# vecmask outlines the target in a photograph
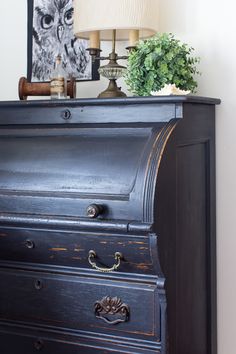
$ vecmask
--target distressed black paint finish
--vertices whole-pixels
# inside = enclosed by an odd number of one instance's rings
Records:
[[[127,292],[127,283],[121,281],[116,283],[110,281],[91,279],[80,279],[72,277],[68,275],[66,279],[62,276],[43,273],[33,272],[25,274],[21,272],[8,271],[0,273],[2,288],[0,298],[0,320],[9,319],[28,324],[49,325],[77,330],[81,330],[119,336],[131,335],[142,339],[159,341],[160,337],[160,322],[157,327],[154,321],[155,317],[160,318],[158,297],[156,293],[155,285],[150,285],[147,287],[142,284],[129,284],[129,289]],[[114,298],[118,298],[128,306],[130,315],[128,319],[124,323],[114,324],[106,323],[97,317],[94,308],[95,304],[107,296]],[[141,311],[139,302],[141,298],[145,304],[150,304]],[[118,318],[114,313],[109,319],[112,322]],[[21,289],[20,293],[17,289]]]
[[[0,104],[0,280],[0,341],[2,354],[31,354],[38,351],[48,354],[107,354],[111,353],[156,354],[216,354],[215,235],[215,129],[214,125],[215,105],[220,102],[206,97],[177,97],[74,100],[55,102],[48,101],[4,102]],[[100,270],[112,268],[116,252],[122,253],[121,263],[115,271],[109,273],[93,270],[87,258],[92,249],[97,255],[93,260]],[[88,206],[97,204],[100,211],[92,220],[87,213]],[[63,118],[65,110],[70,112],[70,119],[65,122]]]
[[[184,105],[184,118],[177,126],[175,132],[170,139],[161,163],[156,192],[156,214],[159,220],[156,225],[159,236],[160,261],[166,278],[166,284],[168,311],[169,342],[170,354],[217,354],[216,339],[216,263],[215,224],[215,132],[214,111],[210,105]]]
[[[95,338],[73,337],[67,334],[62,335],[54,334],[55,339],[53,340],[45,333],[39,330],[29,333],[14,334],[8,333],[0,333],[1,350],[3,354],[22,353],[26,354],[39,353],[43,353],[50,354],[54,353],[73,354],[121,354],[119,353],[128,354],[159,354],[161,353],[159,349],[154,349],[144,344],[142,349],[136,347],[141,344],[139,342],[133,343],[132,347],[127,350],[127,344],[117,343],[111,338],[107,342],[103,341],[98,342]],[[15,329],[19,332],[19,328]]]
[[[0,252],[0,262],[8,261],[34,263],[41,263],[51,265],[65,267],[86,268],[91,268],[88,261],[89,251],[94,250],[97,256],[95,260],[98,266],[108,268],[112,266],[114,262],[114,254],[119,251],[122,255],[121,263],[119,267],[119,272],[130,273],[151,274],[155,274],[153,260],[151,254],[149,236],[129,236],[121,234],[115,236],[111,234],[102,234],[67,232],[57,232],[50,230],[40,230],[5,228],[0,230],[0,240],[4,238]]]

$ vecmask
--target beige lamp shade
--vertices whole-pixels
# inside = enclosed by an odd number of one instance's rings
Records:
[[[74,32],[77,37],[86,39],[90,38],[91,32],[94,32],[94,36],[100,32],[100,40],[112,40],[112,30],[116,29],[116,40],[125,40],[130,39],[130,35],[134,37],[132,41],[135,41],[139,30],[139,38],[146,38],[155,34],[158,30],[159,0],[74,0]]]

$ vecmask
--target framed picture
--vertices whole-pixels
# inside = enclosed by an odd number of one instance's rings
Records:
[[[86,48],[88,48],[88,41],[75,38],[73,31],[73,0],[28,0],[28,60],[27,77],[30,82],[41,82],[49,81],[51,73],[53,69],[57,55],[61,55],[64,68],[68,75],[68,78],[73,77],[78,81],[99,80],[99,72],[98,74],[99,61],[92,62],[91,58]]]

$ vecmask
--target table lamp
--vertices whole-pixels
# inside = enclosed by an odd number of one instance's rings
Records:
[[[90,40],[90,44],[88,50],[94,60],[109,60],[108,64],[100,67],[99,73],[110,80],[108,88],[99,95],[100,98],[109,97],[122,97],[127,96],[117,86],[116,80],[124,75],[126,67],[118,64],[116,60],[123,59],[127,59],[129,56],[119,56],[116,52],[116,40],[124,41],[129,40],[128,50],[134,50],[139,39],[147,38],[154,35],[158,29],[159,0],[74,0],[74,32],[76,37]],[[112,51],[107,58],[100,56],[100,40],[107,41],[112,41]]]

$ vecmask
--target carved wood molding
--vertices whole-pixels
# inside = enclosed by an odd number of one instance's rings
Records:
[[[153,222],[153,210],[154,206],[153,203],[155,191],[158,172],[162,157],[167,143],[171,135],[177,124],[178,120],[174,119],[165,125],[162,129],[157,135],[155,141],[153,145],[152,156],[151,154],[149,168],[146,180],[144,189],[143,210],[143,221],[147,223]]]

